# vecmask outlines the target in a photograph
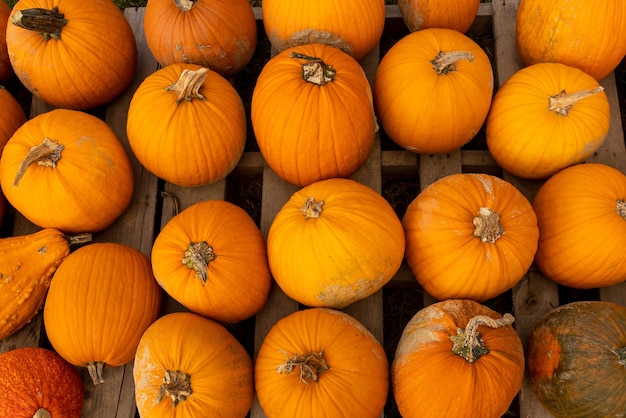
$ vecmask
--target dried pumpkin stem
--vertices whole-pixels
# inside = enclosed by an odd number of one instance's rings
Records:
[[[465,329],[457,328],[457,335],[450,337],[453,343],[452,352],[460,356],[471,363],[477,360],[482,356],[489,353],[489,349],[487,348],[478,331],[478,327],[482,325],[492,328],[498,328],[510,325],[514,322],[514,318],[511,314],[507,313],[500,318],[495,319],[485,315],[478,315],[470,319],[467,324]]]
[[[103,362],[90,362],[86,364],[86,368],[87,368],[90,376],[94,385],[96,385],[104,383],[103,372],[104,367],[105,363]]]
[[[291,358],[286,352],[287,361],[283,364],[277,367],[277,371],[280,375],[281,373],[290,374],[297,368],[299,368],[299,378],[301,382],[306,383],[311,381],[317,383],[320,375],[322,373],[330,368],[327,363],[323,355],[323,351],[316,353],[309,353],[302,355],[295,354]]]
[[[454,51],[446,52],[440,51],[434,59],[430,61],[437,75],[446,75],[450,72],[456,71],[456,63],[461,60],[467,60],[471,62],[473,61],[474,57],[470,52],[464,51]]]
[[[624,347],[620,349],[615,349],[614,352],[618,357],[618,363],[625,367],[626,367],[626,347]]]
[[[187,267],[196,271],[196,275],[202,282],[203,286],[205,285],[208,277],[208,264],[217,257],[213,250],[213,248],[205,242],[203,241],[196,243],[190,243],[181,262]]]
[[[626,201],[624,200],[617,200],[616,205],[616,211],[620,217],[622,217],[625,221],[626,219]]]
[[[172,216],[177,216],[180,212],[180,202],[176,195],[172,193],[164,191],[161,192],[161,197],[165,199],[171,199],[173,208],[172,209]]]
[[[91,233],[83,233],[85,234],[80,234],[76,235],[68,236],[65,237],[70,247],[74,247],[83,244],[90,242],[91,242],[93,237]]]
[[[55,7],[50,10],[42,8],[33,8],[16,11],[13,15],[10,20],[13,25],[42,34],[47,42],[50,38],[60,39],[62,29],[69,21],[64,19],[64,15],[58,12],[58,8]]]
[[[183,12],[189,11],[197,0],[174,0],[174,2],[179,9]]]
[[[308,62],[302,65],[303,75],[304,80],[318,85],[323,85],[334,80],[334,78],[336,71],[333,67],[324,63],[320,58],[308,56],[297,52],[290,52],[290,58],[304,59]]]
[[[563,89],[559,94],[550,96],[548,98],[548,110],[563,116],[567,116],[569,111],[576,103],[585,98],[600,92],[604,91],[604,87],[600,86],[594,89],[582,90],[574,93],[568,94]]]
[[[186,101],[199,100],[205,100],[205,97],[198,92],[202,87],[205,80],[209,72],[208,68],[203,67],[196,70],[184,69],[176,82],[166,87],[165,91],[174,91],[177,95],[176,105],[177,105],[184,100]]]
[[[497,212],[485,207],[481,207],[477,216],[473,217],[473,223],[475,227],[473,234],[474,236],[479,238],[483,242],[495,243],[504,233],[504,229],[500,222],[500,216]]]
[[[21,163],[13,183],[13,187],[17,187],[21,179],[28,168],[31,164],[35,163],[38,165],[55,168],[57,163],[61,158],[61,156],[64,146],[57,143],[46,137],[41,144],[30,148],[29,152]]]
[[[52,416],[50,412],[44,408],[39,408],[35,413],[32,418],[52,418]]]
[[[184,401],[194,393],[191,388],[190,375],[179,371],[174,371],[166,370],[162,385],[161,385],[157,399],[157,402],[161,402],[165,395],[166,396],[173,400],[173,406],[176,406],[180,401]]]
[[[317,202],[314,197],[310,196],[307,199],[303,207],[299,208],[304,214],[306,220],[313,218],[315,219],[319,218],[321,214],[323,209],[324,201]]]

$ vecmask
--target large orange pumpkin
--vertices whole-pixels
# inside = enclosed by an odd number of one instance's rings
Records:
[[[20,213],[33,223],[43,228],[55,228],[67,233],[97,232],[109,226],[128,208],[132,197],[134,179],[131,164],[124,148],[113,131],[104,121],[81,111],[62,109],[56,109],[37,116],[24,123],[14,134],[5,146],[0,159],[0,183],[7,199]]]
[[[597,163],[587,163],[569,167],[557,173],[545,182],[538,190],[533,202],[540,232],[536,257],[536,264],[543,274],[557,283],[570,287],[585,289],[609,286],[626,280],[626,175],[611,166]]]
[[[524,64],[529,65],[541,62],[557,62],[579,68],[598,80],[602,79],[615,69],[626,54],[626,5],[623,0],[604,0],[601,5],[591,3],[587,0],[556,0],[548,2],[541,0],[520,0],[517,10],[516,37],[519,54]]]
[[[153,276],[149,259],[135,248],[115,243],[93,243],[78,249],[65,258],[53,276],[44,307],[44,323],[47,336],[55,351],[71,364],[87,368],[94,384],[104,383],[104,368],[121,366],[133,360],[138,343],[145,330],[157,319],[161,300],[161,290]]]
[[[381,345],[369,331],[354,318],[340,311],[324,308],[312,308],[295,312],[279,320],[266,335],[259,349],[255,364],[255,386],[260,405],[268,418],[283,417],[313,418],[324,417],[380,417],[388,394],[389,376],[387,357]]]
[[[433,183],[425,189],[410,203],[402,220],[406,236],[406,261],[424,290],[436,299],[465,298],[480,301],[486,301],[513,287],[524,275],[531,265],[537,248],[538,236],[537,219],[530,203],[513,185],[497,177],[480,173],[460,173],[447,176]]]
[[[287,295],[299,302],[308,306],[342,308],[374,293],[383,287],[399,269],[403,258],[405,241],[401,223],[389,203],[379,194],[367,186],[351,179],[329,179],[314,183],[295,192],[280,210],[271,224],[267,238],[269,265],[275,281]]]
[[[521,69],[510,77],[495,94],[486,124],[487,145],[491,154],[501,167],[515,176],[534,179],[545,178],[568,166],[581,162],[590,156],[601,146],[609,131],[610,117],[609,101],[603,89],[593,77],[576,68],[557,63],[540,63]]]
[[[253,364],[249,355],[238,341],[226,328],[214,321],[189,312],[177,312],[165,315],[154,322],[144,333],[137,348],[133,369],[137,407],[140,417],[158,418],[175,417],[180,418],[215,417],[244,418],[251,407],[254,398],[253,379]]]
[[[488,57],[475,41],[455,30],[443,28],[431,28],[410,33],[396,42],[382,58],[375,77],[374,98],[376,113],[383,128],[392,140],[403,148],[416,153],[443,153],[455,150],[468,142],[478,133],[486,118],[491,104],[493,89],[493,71]]]
[[[172,64],[151,74],[143,81],[134,94],[129,106],[127,122],[127,136],[133,152],[142,165],[155,175],[171,183],[186,187],[199,186],[220,180],[233,170],[243,153],[246,137],[246,116],[242,100],[232,85],[215,71],[193,64]]]
[[[333,46],[341,49],[358,60],[363,58],[374,49],[379,41],[383,31],[385,22],[385,0],[346,0],[339,2],[332,0],[325,0],[312,2],[307,0],[264,0],[262,6],[262,18],[265,31],[273,47],[280,51],[304,44],[315,43],[320,43]]]
[[[498,418],[502,417],[521,388],[525,362],[522,342],[511,324],[515,319],[509,314],[501,315],[489,308],[474,301],[450,299],[430,305],[416,313],[405,327],[397,346],[391,369],[393,393],[400,412],[404,418]]]
[[[412,0],[398,0],[398,6],[403,20],[411,32],[429,28],[447,28],[456,30],[462,33],[466,33],[469,29],[474,21],[481,2],[480,0]]]
[[[13,74],[13,69],[10,62],[6,41],[6,30],[11,9],[3,0],[0,4],[0,84],[6,82]]]
[[[260,150],[271,168],[282,178],[291,183],[302,186],[327,178],[350,176],[365,163],[371,152],[378,127],[374,113],[370,84],[361,66],[349,55],[334,47],[317,43],[288,49],[270,59],[261,71],[254,88],[251,105],[251,121]]]
[[[0,113],[0,156],[5,145],[18,128],[27,121],[27,117],[23,109],[11,93],[2,86],[0,86],[0,109],[3,109]]]
[[[150,0],[146,5],[143,23],[147,43],[152,54],[162,66],[178,63],[191,63],[201,65],[226,76],[238,73],[244,69],[254,54],[257,40],[257,29],[256,20],[250,3],[246,0]]]
[[[134,76],[137,63],[137,50],[132,29],[119,8],[111,1],[55,0],[21,0],[13,7],[6,33],[6,39],[10,60],[17,76],[32,94],[55,106],[83,110],[107,103],[119,95],[129,84]]]
[[[248,318],[261,310],[267,299],[271,282],[265,239],[252,219],[242,208],[222,200],[207,200],[192,205],[170,220],[156,237],[151,256],[153,271],[158,282],[170,296],[192,311],[222,322],[235,322]]]

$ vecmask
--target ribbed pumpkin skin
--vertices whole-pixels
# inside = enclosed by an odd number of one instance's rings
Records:
[[[245,417],[251,407],[254,396],[252,360],[241,344],[221,325],[214,321],[189,312],[176,312],[164,316],[155,321],[145,332],[138,345],[133,370],[137,406],[140,416],[148,418],[174,417],[178,418],[217,417]],[[160,402],[158,398],[167,370],[181,372],[189,375],[192,394],[174,406],[172,399],[165,395]]]
[[[262,7],[262,18],[265,31],[273,47],[279,51],[309,43],[320,43],[330,45],[341,49],[358,60],[363,58],[374,49],[382,34],[385,22],[385,2],[381,0],[353,0],[338,2],[331,0],[325,0],[312,2],[305,0],[264,0]]]
[[[361,66],[347,54],[334,47],[321,44],[311,44],[290,48],[275,56],[266,63],[259,76],[253,92],[251,107],[251,119],[255,136],[261,152],[270,166],[281,178],[295,185],[304,186],[323,179],[338,177],[349,177],[363,165],[371,154],[374,138],[378,128],[373,108],[371,87]],[[336,71],[333,80],[321,85],[306,80],[303,76],[303,67],[307,60],[289,57],[292,52],[320,59]]]
[[[37,347],[22,347],[0,354],[0,409],[3,417],[20,418],[33,418],[39,409],[44,409],[50,414],[51,418],[81,418],[84,395],[84,390],[82,380],[76,369],[51,350]]]
[[[416,153],[443,153],[455,150],[468,142],[478,133],[486,118],[491,104],[493,89],[493,71],[487,54],[472,39],[452,29],[432,28],[410,33],[396,42],[382,58],[376,74],[374,86],[374,101],[377,116],[385,131],[393,141],[403,148]],[[455,62],[456,70],[438,73],[431,62],[440,52],[449,53],[462,50],[473,55],[473,61],[463,58]]]
[[[193,64],[172,64],[151,74],[143,81],[134,94],[129,106],[127,125],[128,139],[133,152],[142,165],[155,175],[171,183],[186,187],[198,186],[216,182],[224,177],[234,169],[244,150],[246,135],[246,121],[245,110],[241,99],[232,85],[216,72],[209,70],[199,92],[206,100],[196,99],[178,101],[177,92],[164,90],[177,81],[184,70],[195,71],[203,67]]]
[[[44,308],[44,323],[47,335],[56,352],[73,365],[84,367],[93,362],[101,362],[110,367],[123,366],[134,358],[136,348],[143,333],[157,317],[161,300],[161,290],[153,276],[149,259],[137,250],[125,245],[113,243],[93,243],[76,250],[66,257],[55,273],[49,289]]]
[[[0,2],[0,84],[6,82],[11,76],[13,72],[8,53],[6,42],[6,31],[8,20],[11,10],[5,2]]]
[[[567,110],[565,115],[549,108],[549,97],[566,91],[567,95],[600,88],[598,82],[591,76],[576,68],[557,63],[540,63],[525,68],[512,75],[495,94],[486,124],[487,145],[491,154],[501,167],[518,177],[534,179],[545,178],[568,166],[581,162],[593,154],[603,143],[608,133],[610,120],[609,102],[605,93],[601,91],[580,99]],[[564,103],[557,107],[564,110]]]
[[[460,173],[447,176],[433,183],[425,189],[410,203],[402,220],[406,238],[406,260],[418,281],[430,295],[439,300],[454,298],[486,301],[513,287],[523,276],[531,266],[537,248],[538,236],[537,219],[530,202],[511,184],[497,177],[480,173]],[[481,212],[481,207],[499,215],[498,224],[504,231],[491,242],[491,234],[477,236],[475,222]]]
[[[261,345],[255,363],[255,385],[258,399],[264,412],[269,418],[282,417],[316,418],[321,417],[379,417],[382,411],[388,394],[389,379],[388,362],[382,346],[370,332],[354,318],[340,311],[324,308],[312,308],[295,312],[281,319],[271,328]],[[300,380],[300,366],[290,372],[286,370],[279,374],[277,367],[285,364],[289,357],[321,352],[329,368],[319,373],[317,382]]]
[[[400,412],[404,418],[471,418],[479,416],[485,418],[499,418],[503,416],[521,387],[524,371],[524,355],[522,343],[514,328],[508,325],[498,328],[492,328],[482,325],[477,329],[489,352],[471,363],[452,351],[453,343],[450,338],[457,335],[457,328],[465,329],[470,319],[477,315],[485,315],[494,319],[502,316],[486,306],[469,300],[455,300],[451,299],[433,304],[419,311],[407,324],[399,341],[391,369],[393,393]]]
[[[390,280],[400,267],[403,258],[405,243],[401,222],[389,204],[383,197],[367,186],[350,179],[329,179],[314,183],[295,192],[280,210],[271,224],[267,240],[269,265],[275,281],[288,296],[301,303],[308,306],[342,308],[374,293]],[[307,219],[302,209],[310,196],[318,203],[323,201],[322,211],[318,218]]]
[[[9,23],[6,32],[6,39],[9,56],[16,75],[31,93],[46,102],[59,107],[81,110],[89,109],[109,102],[119,95],[129,84],[134,76],[137,63],[137,52],[134,35],[128,22],[118,7],[111,1],[55,0],[20,0],[12,9],[11,20],[18,11],[34,8],[52,10],[55,6],[68,22],[61,30],[60,38],[46,41],[44,35]]]
[[[176,63],[191,63],[205,66],[225,76],[233,75],[244,69],[254,54],[257,40],[257,25],[251,5],[247,0],[199,0],[195,1],[151,0],[146,5],[144,19],[144,27],[147,44],[155,59],[164,67]],[[176,3],[182,3],[180,8]]]
[[[458,32],[465,33],[468,31],[474,21],[480,5],[480,0],[439,0],[435,1],[429,0],[398,0],[399,9],[404,22],[410,31],[415,31],[430,28],[445,28],[457,30]]]
[[[130,161],[123,147],[113,131],[104,121],[81,111],[62,109],[57,109],[39,115],[27,121],[14,134],[5,146],[0,161],[0,183],[7,200],[31,222],[43,228],[56,228],[66,233],[97,232],[109,226],[127,209],[132,197],[134,177]],[[14,184],[20,165],[32,147],[42,144],[46,137],[64,147],[55,167],[32,163],[26,170],[18,185]]]
[[[527,350],[528,365],[527,369],[532,389],[541,403],[554,417],[561,418],[605,417],[610,418],[622,417],[626,408],[626,399],[624,395],[626,388],[626,308],[609,302],[601,301],[580,301],[570,303],[551,310],[539,321],[529,336]]]
[[[265,240],[259,229],[247,213],[241,208],[231,203],[220,200],[207,200],[195,204],[187,208],[168,222],[158,235],[153,245],[151,258],[153,270],[157,281],[168,294],[192,311],[222,322],[237,322],[256,314],[265,304],[270,288],[271,280]],[[187,254],[190,244],[206,243],[212,250],[210,256],[203,255],[201,259],[207,263],[207,276],[204,284],[193,265],[186,265],[185,260],[191,261],[193,257]]]
[[[532,204],[537,215],[540,234],[535,262],[542,273],[557,283],[573,288],[586,289],[609,286],[625,281],[626,275],[626,175],[611,166],[597,163],[587,163],[569,167],[559,172],[546,181],[537,192]]]
[[[596,7],[585,0],[558,0],[547,2],[540,0],[520,0],[516,17],[516,40],[520,57],[525,65],[529,65],[541,62],[557,62],[579,68],[599,81],[616,68],[626,53],[626,4],[621,0],[603,0],[601,7]]]
[[[8,90],[1,86],[0,87],[0,109],[3,109],[0,113],[0,156],[5,145],[18,128],[27,121],[27,118],[22,107]]]

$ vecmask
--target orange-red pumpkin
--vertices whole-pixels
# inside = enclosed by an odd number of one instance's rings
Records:
[[[129,84],[134,76],[137,63],[137,50],[132,29],[119,8],[112,1],[54,0],[19,0],[12,10],[6,32],[6,42],[11,63],[17,76],[33,95],[54,106],[84,110],[109,102],[120,94]]]
[[[6,82],[13,74],[13,69],[9,58],[6,40],[6,30],[11,9],[3,0],[0,4],[0,84]]]
[[[411,32],[429,28],[447,28],[452,29],[465,34],[469,29],[474,21],[480,5],[481,1],[477,0],[398,0],[398,6],[403,20]]]
[[[279,320],[266,335],[259,349],[255,364],[255,386],[260,405],[267,417],[297,417],[302,418],[333,417],[380,417],[388,394],[389,376],[387,357],[380,343],[365,327],[354,318],[340,311],[324,308],[312,308],[295,312]]]
[[[0,354],[0,409],[2,417],[21,418],[81,418],[84,396],[84,391],[82,379],[76,369],[53,351],[44,348],[34,347],[25,347],[16,349]]]
[[[0,109],[3,109],[0,113],[0,156],[5,145],[18,128],[27,121],[27,117],[22,107],[21,106],[11,93],[2,86],[0,86]]]
[[[254,397],[252,360],[238,340],[221,325],[214,321],[189,312],[178,312],[165,315],[154,322],[144,333],[137,348],[133,369],[137,408],[141,417],[152,418],[166,417],[189,418],[212,416],[217,417],[244,418],[251,407]]]
[[[491,418],[502,417],[521,388],[525,363],[523,347],[520,338],[511,324],[515,319],[509,314],[501,315],[489,308],[474,301],[450,299],[427,306],[418,312],[405,327],[398,344],[391,368],[393,394],[399,410],[404,418],[472,418],[476,417]]]
[[[458,31],[444,28],[431,28],[410,33],[396,42],[382,58],[376,74],[374,88],[374,101],[377,115],[384,130],[392,140],[403,148],[416,153],[443,153],[455,150],[466,144],[478,133],[486,118],[491,104],[493,89],[493,73],[490,61],[486,54],[476,42]]]
[[[243,70],[251,59],[255,51],[257,39],[257,24],[251,5],[247,0],[150,0],[146,5],[143,23],[147,44],[155,59],[163,66],[178,63],[192,63],[207,67],[225,76],[236,74]]]
[[[454,298],[486,301],[513,287],[524,276],[531,265],[537,248],[538,236],[537,218],[530,203],[515,186],[495,176],[479,173],[459,173],[444,177],[428,186],[410,203],[402,220],[406,236],[406,260],[418,281],[430,295],[439,300]]]

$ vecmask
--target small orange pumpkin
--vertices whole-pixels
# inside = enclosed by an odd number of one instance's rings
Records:
[[[13,69],[10,62],[6,41],[6,31],[11,8],[3,0],[0,4],[0,84],[6,82],[13,74]]]
[[[27,121],[27,117],[23,109],[11,93],[2,86],[0,86],[0,109],[3,109],[0,113],[0,156],[5,145],[18,128]]]
[[[388,362],[382,346],[370,332],[354,318],[340,311],[324,308],[311,308],[294,312],[279,320],[266,335],[259,349],[255,364],[255,386],[260,405],[268,417],[294,417],[303,418],[334,417],[380,417],[388,394],[389,379]]]
[[[481,2],[480,0],[439,0],[435,1],[429,0],[398,0],[398,6],[403,20],[411,32],[429,28],[447,28],[452,29],[465,34],[469,29],[474,21]]]
[[[497,177],[481,173],[458,173],[441,178],[426,188],[410,203],[402,220],[406,237],[406,260],[418,281],[430,295],[439,300],[454,298],[486,301],[513,287],[524,275],[531,266],[537,248],[538,236],[537,218],[530,203],[515,186]]]
[[[159,418],[163,417],[194,418],[205,416],[236,417],[244,418],[251,407],[254,398],[253,379],[253,364],[249,355],[238,341],[226,328],[214,321],[189,312],[174,312],[166,315],[156,320],[144,333],[137,348],[133,369],[137,410],[142,417]]]

